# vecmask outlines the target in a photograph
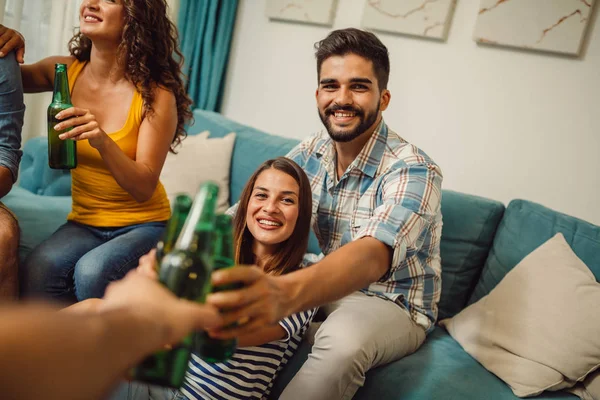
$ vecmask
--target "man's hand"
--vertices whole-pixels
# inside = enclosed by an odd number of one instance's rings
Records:
[[[17,31],[6,27],[0,24],[0,58],[4,57],[7,54],[14,50],[15,50],[16,59],[20,64],[24,63],[25,41],[22,35]]]
[[[209,305],[204,305],[177,298],[167,289],[155,281],[135,271],[130,271],[123,280],[112,282],[108,287],[103,301],[98,307],[99,312],[114,310],[129,310],[138,317],[151,321],[154,327],[151,331],[160,332],[154,345],[154,350],[159,350],[167,343],[178,343],[193,330],[201,330],[221,326],[222,320],[216,308]]]
[[[210,335],[215,338],[226,339],[248,334],[260,328],[274,324],[291,313],[286,309],[291,297],[289,291],[283,289],[285,281],[280,277],[266,274],[263,270],[255,266],[240,266],[214,272],[212,276],[212,285],[217,286],[232,283],[241,282],[245,285],[243,289],[213,293],[208,296],[206,303],[222,310],[223,326],[228,326],[238,321],[238,325],[231,328],[209,331]]]

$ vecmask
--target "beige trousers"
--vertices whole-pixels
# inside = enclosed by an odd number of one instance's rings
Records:
[[[366,372],[370,369],[399,359],[416,351],[426,338],[424,329],[412,321],[406,309],[392,302],[360,292],[356,292],[338,301],[325,306],[327,317],[316,332],[311,352],[308,359],[281,395],[280,400],[319,400],[351,399],[358,389],[364,384]]]

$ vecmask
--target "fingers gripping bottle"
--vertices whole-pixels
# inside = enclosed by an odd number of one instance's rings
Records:
[[[233,237],[232,219],[229,215],[219,214],[216,219],[216,225],[214,241],[214,270],[233,267],[235,263]],[[223,362],[229,359],[235,352],[237,345],[237,340],[233,339],[221,340],[212,338],[204,331],[195,332],[194,347],[195,353],[205,361],[211,363]],[[215,292],[235,289],[241,287],[240,283],[213,287],[211,292]]]

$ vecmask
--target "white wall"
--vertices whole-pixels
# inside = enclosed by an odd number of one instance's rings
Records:
[[[444,43],[383,33],[377,34],[390,50],[391,64],[390,88],[393,102],[383,116],[392,129],[424,150],[438,162],[444,171],[444,188],[490,197],[506,203],[516,197],[538,202],[557,210],[600,224],[600,37],[600,24],[594,23],[600,7],[595,7],[583,56],[578,59],[546,54],[475,45],[472,35],[479,5],[479,0],[460,0],[455,11],[448,41]],[[223,115],[268,132],[301,139],[322,127],[315,106],[316,72],[312,44],[325,37],[332,28],[284,22],[271,22],[264,16],[265,0],[240,0],[225,91]],[[359,27],[364,0],[339,0],[334,29],[352,26]]]

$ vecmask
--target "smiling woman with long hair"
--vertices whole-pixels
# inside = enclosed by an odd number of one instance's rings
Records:
[[[63,132],[59,138],[77,140],[78,167],[72,170],[72,210],[65,224],[33,251],[24,263],[21,273],[22,293],[26,296],[48,296],[69,302],[102,296],[108,283],[124,276],[127,271],[135,267],[140,256],[155,246],[170,215],[169,202],[159,176],[167,154],[185,137],[184,124],[191,119],[190,100],[185,93],[181,70],[182,57],[177,45],[177,30],[167,17],[166,0],[83,0],[80,7],[80,28],[69,43],[70,57],[49,57],[34,64],[21,67],[25,92],[51,91],[53,87],[55,63],[66,63],[73,107],[59,113],[56,129]]]
[[[260,165],[245,185],[233,221],[235,256],[235,264],[254,264],[269,274],[282,275],[302,267],[304,255],[307,249],[312,211],[312,195],[309,181],[304,171],[293,161],[283,156],[266,161]],[[238,337],[238,349],[227,362],[209,364],[193,353],[191,358],[183,386],[177,391],[135,383],[128,383],[121,386],[111,400],[146,400],[226,399],[231,398],[260,399],[268,397],[275,378],[296,350],[316,310],[312,309],[291,315],[275,324],[255,330],[251,334]],[[139,272],[157,278],[154,266],[155,258],[152,253],[140,259]],[[73,306],[70,311],[92,312],[99,305],[94,301],[88,301]]]

